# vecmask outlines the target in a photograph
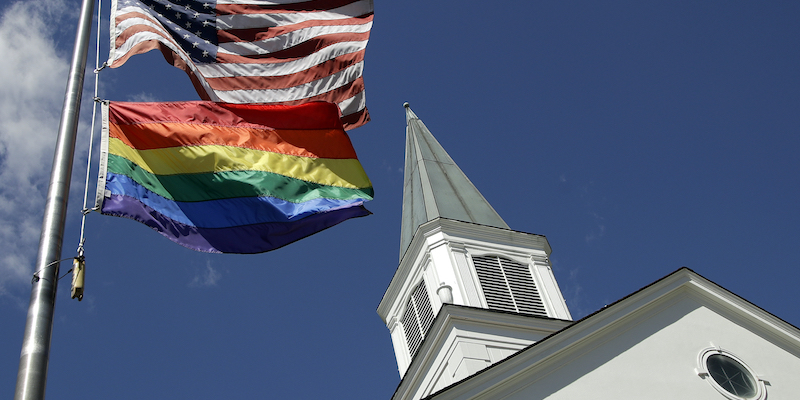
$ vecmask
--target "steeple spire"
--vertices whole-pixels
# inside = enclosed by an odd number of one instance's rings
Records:
[[[400,375],[415,388],[394,397],[408,400],[419,399],[477,372],[567,325],[571,316],[553,274],[549,258],[551,249],[545,236],[511,230],[450,157],[406,102],[407,136],[402,218],[400,262],[377,310],[390,332]]]
[[[475,187],[438,142],[417,115],[410,109],[409,104],[405,103],[407,125],[401,236],[400,257],[402,258],[419,226],[438,217],[507,229],[509,227]]]

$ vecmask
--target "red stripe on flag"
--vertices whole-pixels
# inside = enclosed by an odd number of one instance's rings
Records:
[[[284,4],[272,4],[268,5],[250,4],[216,4],[217,15],[253,14],[256,13],[284,13],[324,11],[333,9],[361,1],[362,0],[312,0],[312,1]]]
[[[324,62],[297,73],[279,76],[242,76],[211,78],[205,79],[213,89],[221,91],[240,90],[284,89],[315,81],[346,69],[354,64],[364,60],[365,50],[346,54]]]
[[[114,107],[110,109],[112,119],[115,123],[130,124],[140,124],[156,122],[177,122],[233,126],[270,127],[276,129],[296,129],[300,130],[319,129],[335,129],[340,127],[338,110],[334,104],[319,102],[308,102],[300,106],[254,104],[214,103],[195,101],[185,101],[181,102],[155,103],[142,103],[114,102]]]
[[[135,25],[126,29],[116,38],[115,43],[116,46],[119,47],[129,40],[134,35],[138,33],[145,32],[149,32],[157,34],[166,40],[174,44],[178,47],[174,40],[168,35],[166,35],[161,31],[155,28],[151,27],[147,25]]]
[[[369,14],[361,17],[324,21],[306,21],[301,23],[276,27],[257,28],[245,29],[231,29],[218,31],[218,43],[235,42],[253,42],[272,38],[306,28],[320,26],[338,26],[361,25],[366,24],[373,21],[373,14]]]
[[[344,99],[352,98],[364,90],[364,86],[363,77],[360,77],[355,80],[347,84],[333,90],[315,95],[311,97],[303,99],[291,101],[277,102],[272,104],[294,105],[301,104],[310,101],[319,101],[336,103]]]
[[[370,121],[370,116],[367,109],[363,108],[357,112],[342,117],[341,119],[346,130],[358,127],[363,125]]]

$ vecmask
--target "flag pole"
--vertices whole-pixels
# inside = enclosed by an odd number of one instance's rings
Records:
[[[15,400],[44,400],[59,267],[70,184],[76,140],[82,90],[91,30],[92,15],[94,7],[94,0],[82,0],[81,10],[55,150],[51,176],[47,195],[39,247],[34,276],[32,282],[32,290],[22,346],[15,395]]]

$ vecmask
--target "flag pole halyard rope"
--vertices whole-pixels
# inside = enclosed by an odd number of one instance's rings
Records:
[[[94,72],[95,76],[94,90],[91,125],[90,130],[87,160],[83,203],[81,211],[80,237],[77,252],[79,257],[83,257],[84,253],[85,235],[85,227],[86,215],[98,207],[87,208],[88,190],[89,185],[93,146],[97,106],[100,100],[98,95],[99,91],[99,72],[108,64],[104,61],[101,67],[99,63],[100,55],[100,25],[102,18],[102,10],[101,12],[102,1],[97,1],[97,24],[95,66]]]

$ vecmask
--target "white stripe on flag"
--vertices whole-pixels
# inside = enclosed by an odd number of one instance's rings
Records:
[[[363,61],[349,67],[344,70],[320,79],[290,88],[276,89],[239,90],[225,91],[216,91],[221,101],[235,103],[263,103],[282,102],[300,100],[308,98],[342,87],[355,80],[362,74],[363,66]]]
[[[272,63],[267,66],[270,68],[265,68],[264,64],[248,63],[227,63],[197,64],[198,71],[208,78],[234,77],[241,76],[283,76],[301,72],[327,61],[343,55],[353,53],[365,49],[367,44],[366,40],[364,41],[336,43],[306,57],[296,60],[279,63]]]
[[[367,24],[327,26],[317,26],[300,29],[286,34],[255,42],[228,42],[219,44],[220,52],[223,52],[245,56],[252,55],[262,55],[280,51],[297,45],[314,38],[323,35],[342,33],[364,33],[369,32],[372,26],[371,21]]]

